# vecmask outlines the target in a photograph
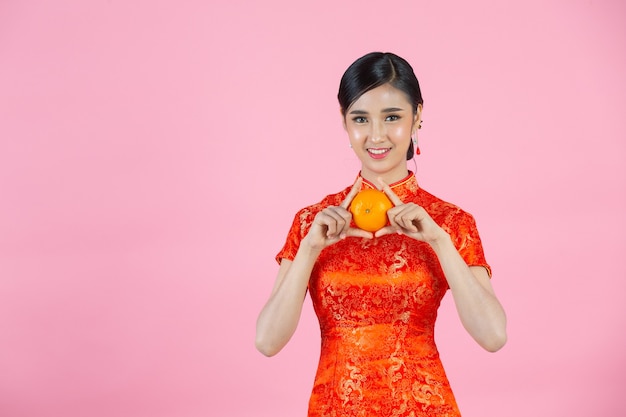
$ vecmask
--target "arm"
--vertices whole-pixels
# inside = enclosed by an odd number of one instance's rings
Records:
[[[287,343],[295,331],[301,315],[302,307],[312,269],[319,253],[301,244],[297,254],[293,261],[282,259],[274,287],[268,300],[258,317],[256,327],[256,348],[266,356],[272,356],[279,352]]]
[[[447,281],[452,293],[459,316],[463,325],[470,335],[485,349],[491,352],[499,350],[506,342],[506,315],[494,292],[486,269],[482,267],[469,267],[456,249],[450,237],[430,216],[424,208],[412,203],[404,204],[384,182],[380,181],[382,189],[388,195],[395,206],[387,212],[390,225],[376,232],[376,237],[391,233],[400,233],[421,241],[428,243],[437,255]]]
[[[506,318],[505,313],[494,292],[486,268],[478,266],[468,267],[454,246],[449,236],[442,230],[441,238],[429,243],[437,255],[451,290],[460,319],[464,327],[480,346],[491,352],[499,350],[506,342]]]
[[[256,348],[266,356],[272,356],[278,353],[288,342],[296,330],[301,314],[303,303],[311,273],[318,256],[324,248],[348,237],[355,237],[372,238],[373,234],[363,230],[350,227],[351,215],[348,209],[350,203],[361,187],[361,181],[359,177],[340,206],[329,206],[317,214],[308,233],[302,240],[293,261],[282,259],[274,287],[267,302],[261,311],[257,320],[256,331]]]

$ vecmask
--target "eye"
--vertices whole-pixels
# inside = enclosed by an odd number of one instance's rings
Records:
[[[401,116],[395,115],[390,115],[386,117],[385,121],[397,121],[400,117]]]
[[[353,118],[353,121],[358,124],[366,123],[367,121],[368,120],[364,117],[360,116],[357,116]]]

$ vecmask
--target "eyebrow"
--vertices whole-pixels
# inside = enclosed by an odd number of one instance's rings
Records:
[[[396,107],[389,107],[391,108],[386,108],[382,110],[382,113],[389,113],[396,112],[405,111],[405,109]],[[349,114],[360,115],[367,115],[368,113],[367,111],[361,110],[353,110],[349,112]]]

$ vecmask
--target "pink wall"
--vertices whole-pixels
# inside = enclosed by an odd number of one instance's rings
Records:
[[[335,96],[340,76],[350,62],[371,50],[390,50],[406,57],[415,66],[425,99],[417,178],[426,189],[467,209],[477,218],[498,292],[509,314],[510,343],[498,354],[483,353],[462,330],[449,299],[443,305],[437,334],[443,358],[465,417],[620,416],[626,367],[625,271],[626,155],[626,7],[622,1],[401,1],[397,2],[191,1],[0,1],[0,415],[8,417],[91,417],[304,416],[318,353],[319,335],[309,301],[296,337],[279,356],[266,360],[253,347],[255,318],[270,290],[277,267],[273,261],[296,210],[350,184],[358,168],[341,127]]]

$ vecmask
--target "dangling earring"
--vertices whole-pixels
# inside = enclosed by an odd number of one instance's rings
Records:
[[[420,148],[419,148],[416,135],[414,134],[411,139],[413,144],[414,152],[416,155],[420,155],[421,153]],[[418,128],[419,130],[419,127]]]
[[[417,137],[415,133],[413,137],[413,138],[415,146],[415,153],[418,155],[422,154],[421,153],[420,149],[417,143]],[[418,129],[421,129],[422,127],[422,120],[420,120],[418,127]]]

